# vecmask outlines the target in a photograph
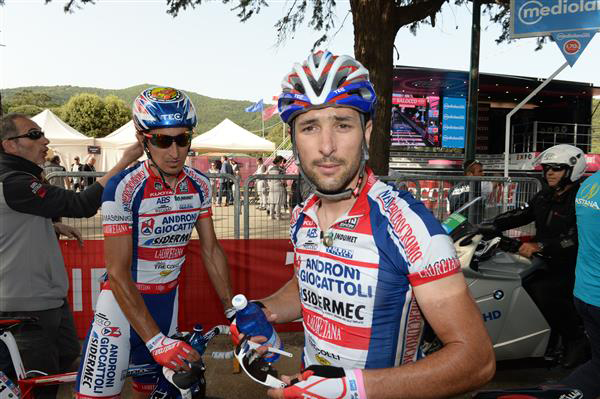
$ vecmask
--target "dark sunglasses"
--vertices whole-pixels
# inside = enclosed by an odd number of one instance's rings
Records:
[[[562,171],[567,170],[568,166],[564,164],[544,164],[542,165],[544,173],[548,172],[548,170],[552,170],[553,171],[558,172]]]
[[[5,140],[13,140],[21,138],[28,138],[32,140],[37,140],[45,136],[44,132],[40,130],[32,130],[27,133],[22,135],[17,136],[8,138]]]
[[[156,147],[164,149],[169,148],[174,141],[178,147],[186,147],[190,145],[192,137],[192,131],[187,132],[174,136],[159,134],[155,134],[143,133],[144,136],[149,139],[150,143]]]

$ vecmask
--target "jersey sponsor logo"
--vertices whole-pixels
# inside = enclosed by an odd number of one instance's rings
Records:
[[[30,187],[33,194],[41,198],[45,197],[47,191],[40,182],[34,180],[31,184]]]
[[[143,168],[141,168],[133,173],[130,178],[125,184],[125,186],[121,195],[121,201],[123,205],[126,210],[131,211],[131,203],[134,193],[141,184],[145,178],[145,174]]]
[[[319,295],[307,288],[301,288],[301,300],[303,303],[312,305],[330,314],[335,315],[347,320],[363,321],[364,317],[365,305],[358,305],[333,299]]]
[[[174,223],[191,222],[195,222],[197,217],[198,216],[194,213],[184,213],[182,214],[170,215],[162,217],[162,225]]]
[[[187,180],[185,180],[180,183],[178,188],[181,193],[185,193],[189,192],[189,188]]]
[[[131,233],[131,226],[128,224],[110,224],[106,225],[103,225],[103,234],[108,236],[112,235],[116,235],[127,234]]]
[[[102,217],[103,222],[127,222],[131,221],[131,216],[121,215],[107,214],[103,214]]]
[[[151,235],[154,231],[154,226],[155,222],[153,218],[151,218],[142,222],[141,227],[141,233],[144,235]]]
[[[162,196],[164,197],[159,197],[157,200],[157,204],[166,204],[170,203],[170,196]]]
[[[157,208],[156,209],[156,213],[166,213],[171,211],[172,209],[172,207],[167,205],[161,205]]]
[[[188,231],[192,230],[195,224],[195,222],[191,222],[189,223],[167,224],[166,225],[158,226],[154,229],[155,234],[159,235],[162,234],[167,234],[172,232],[183,231]]]
[[[338,355],[338,354],[321,349],[314,341],[315,340],[311,337],[313,336],[308,336],[308,340],[313,350],[316,354],[315,356],[320,363],[324,365],[331,365],[331,362],[328,361],[324,359],[324,357],[335,360],[339,361],[340,359],[340,355]],[[325,362],[327,363],[329,364],[325,364]]]
[[[185,247],[178,247],[174,248],[164,248],[155,250],[151,250],[152,252],[149,258],[152,260],[170,260],[177,259],[183,256],[185,251]],[[145,249],[141,247],[140,251],[144,251]]]
[[[423,254],[419,243],[414,233],[412,228],[403,213],[398,207],[396,202],[396,198],[392,195],[391,191],[386,191],[381,194],[379,198],[383,203],[384,208],[388,213],[393,230],[396,232],[403,247],[408,261],[413,264],[422,258]]]
[[[152,198],[156,197],[160,197],[167,196],[171,194],[171,191],[169,190],[157,190],[159,191],[154,191],[149,193],[149,197],[153,197]],[[160,184],[162,189],[162,183],[158,182],[155,182],[155,186],[157,183]]]
[[[312,228],[316,227],[316,223],[310,219],[309,218],[305,218],[303,223],[302,226],[302,227],[307,228]]]
[[[158,246],[176,244],[187,244],[191,236],[191,232],[187,234],[175,234],[169,235],[153,238],[144,242],[144,246]]]
[[[358,224],[358,217],[355,217],[348,219],[339,223],[338,225],[341,229],[342,228],[350,230],[354,230]]]
[[[161,182],[157,181],[155,182],[154,183],[154,189],[157,191],[161,191],[163,190],[163,186]]]
[[[193,209],[193,204],[188,203],[184,203],[179,205],[179,209],[182,210]]]
[[[346,234],[338,233],[336,232],[334,235],[334,240],[339,240],[351,243],[356,243],[358,237]]]
[[[112,324],[111,323],[108,319],[103,313],[97,312],[94,317],[94,324],[95,324],[99,326],[109,326]]]
[[[160,276],[162,277],[166,277],[171,274],[174,270],[161,270],[163,271],[159,272]]]
[[[302,243],[302,247],[305,249],[310,250],[317,250],[318,248],[318,244],[316,243],[311,242],[307,242],[303,244]]]
[[[364,286],[361,282],[361,271],[357,268],[342,264],[311,258],[306,259],[306,266],[299,271],[298,278],[302,281],[317,288],[352,296],[357,296],[363,298],[369,298],[373,297],[373,287],[369,285]]]
[[[312,229],[308,229],[306,235],[307,233],[307,237],[312,238],[316,238],[318,236],[317,229],[315,228],[310,228]]]
[[[109,342],[111,341],[106,337],[99,337],[94,330],[91,335],[88,345],[87,355],[85,361],[81,378],[81,384],[96,393],[103,394],[106,388],[110,388],[114,386],[117,375],[118,346]]]
[[[424,278],[429,278],[438,277],[444,275],[449,274],[461,268],[461,265],[459,259],[455,257],[438,260],[434,263],[429,265],[424,269],[418,272],[419,277]]]
[[[154,265],[155,270],[170,270],[178,268],[178,265],[176,264],[172,264],[162,261],[158,261],[160,262],[156,262]]]
[[[353,257],[353,250],[332,246],[330,247],[326,247],[325,250],[328,253],[336,256],[348,259],[352,259]]]
[[[104,336],[116,337],[120,337],[122,335],[121,332],[120,327],[117,327],[111,326],[109,327],[105,327],[101,329],[101,334]]]
[[[410,363],[416,360],[416,355],[418,351],[421,340],[421,336],[423,328],[423,319],[415,298],[413,297],[411,301],[410,309],[405,330],[405,346],[403,355],[401,360],[401,364],[405,364]]]
[[[193,195],[175,195],[175,201],[187,201],[193,199]]]
[[[317,315],[312,313],[307,313],[303,318],[305,324],[309,330],[319,337],[329,340],[338,341],[342,340],[341,328],[328,320]]]
[[[600,205],[599,207],[598,202],[584,199],[582,198],[578,198],[575,200],[576,204],[589,208],[595,209],[596,210],[600,210]]]

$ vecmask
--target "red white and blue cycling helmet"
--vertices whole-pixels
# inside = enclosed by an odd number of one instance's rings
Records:
[[[377,100],[373,86],[369,80],[369,72],[360,62],[347,55],[336,56],[328,51],[320,51],[310,55],[302,64],[295,63],[291,72],[286,75],[282,82],[282,91],[278,100],[278,107],[281,119],[286,123],[290,124],[297,115],[312,109],[334,106],[354,108],[369,119],[373,116]]]
[[[178,127],[186,127],[191,129],[195,127],[197,123],[196,112],[194,106],[188,96],[180,90],[168,87],[152,87],[145,90],[135,98],[132,108],[133,120],[137,131],[147,131],[152,129]]]

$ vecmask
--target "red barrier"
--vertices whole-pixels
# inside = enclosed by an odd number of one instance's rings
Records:
[[[287,240],[268,240],[219,240],[227,255],[234,294],[243,293],[250,298],[261,298],[273,293],[292,277],[293,273],[291,243]],[[61,247],[68,273],[71,279],[69,294],[74,313],[76,327],[80,338],[84,337],[93,316],[95,301],[99,292],[99,278],[104,272],[103,240],[86,240],[82,249],[73,241],[61,240]],[[179,324],[182,330],[189,330],[196,321],[208,327],[225,322],[222,306],[203,266],[200,254],[200,244],[198,240],[192,240],[188,248],[186,264],[180,278],[180,296],[179,301],[180,313]],[[302,327],[300,323],[288,323],[276,326],[278,331],[301,331]]]

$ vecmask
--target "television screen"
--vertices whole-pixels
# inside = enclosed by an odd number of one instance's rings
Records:
[[[466,125],[466,100],[468,85],[467,81],[468,75],[463,72],[458,72],[408,68],[401,67],[395,69],[392,104],[391,139],[391,146],[421,149],[427,147],[450,148],[464,148]]]

